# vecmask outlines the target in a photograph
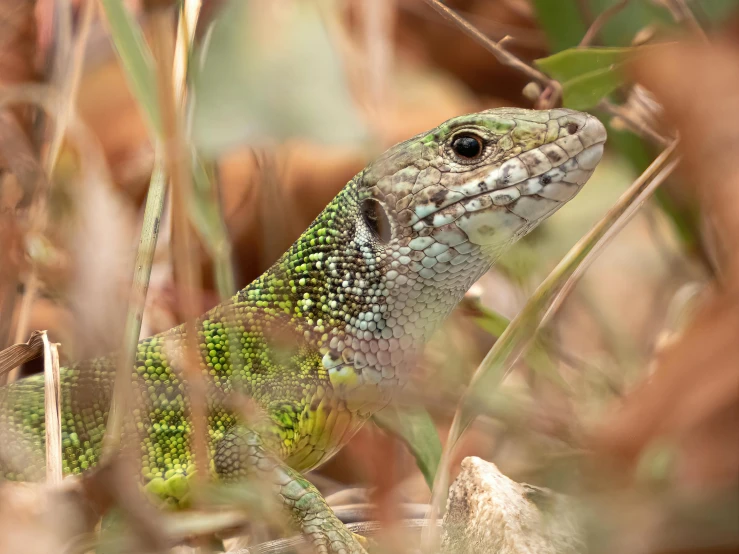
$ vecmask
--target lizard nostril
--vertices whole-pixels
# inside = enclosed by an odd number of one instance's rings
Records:
[[[571,135],[575,134],[578,131],[579,127],[577,123],[569,123],[566,128],[567,132]]]

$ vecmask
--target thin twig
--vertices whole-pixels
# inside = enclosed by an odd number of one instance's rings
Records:
[[[579,47],[584,47],[589,46],[605,24],[613,17],[622,10],[629,4],[630,0],[621,0],[621,1],[613,5],[606,9],[598,15],[589,27],[579,44]]]
[[[437,11],[441,15],[456,24],[470,36],[489,51],[503,64],[513,67],[544,86],[548,85],[551,79],[533,67],[525,63],[517,57],[499,46],[499,43],[492,40],[486,36],[464,18],[438,0],[425,0],[427,4]]]
[[[495,42],[487,37],[465,19],[438,0],[423,0],[442,16],[456,24],[465,32],[495,56],[499,62],[513,68],[539,83],[544,87],[552,90],[554,94],[550,96],[549,103],[554,104],[561,96],[561,88],[560,84],[509,52],[500,45],[503,41]]]

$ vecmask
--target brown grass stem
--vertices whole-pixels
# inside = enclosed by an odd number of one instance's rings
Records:
[[[153,35],[152,48],[157,66],[157,84],[164,136],[164,150],[165,160],[171,180],[173,235],[173,254],[178,305],[183,309],[186,330],[185,353],[183,360],[183,370],[188,383],[190,416],[192,430],[191,445],[194,460],[201,480],[205,478],[208,470],[207,433],[207,418],[205,398],[205,383],[199,368],[196,319],[200,314],[200,287],[196,246],[188,213],[190,197],[192,193],[191,160],[184,138],[181,106],[177,106],[174,80],[172,71],[175,45],[172,29],[172,11],[167,8],[156,8],[151,13]]]
[[[551,95],[545,90],[547,102],[552,106],[561,96],[561,87],[559,83],[525,62],[501,46],[509,37],[504,37],[500,41],[496,42],[487,37],[477,28],[453,10],[438,0],[425,0],[425,2],[445,18],[453,22],[478,43],[494,55],[499,62],[513,68],[550,90]]]

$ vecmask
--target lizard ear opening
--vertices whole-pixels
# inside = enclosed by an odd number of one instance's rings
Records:
[[[377,239],[384,244],[389,242],[392,237],[392,228],[385,209],[382,204],[373,198],[367,198],[362,202],[361,209],[362,216],[365,223]]]

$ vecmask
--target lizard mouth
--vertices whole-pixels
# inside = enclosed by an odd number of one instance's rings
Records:
[[[534,172],[526,170],[526,166],[520,157],[511,159],[492,171],[484,180],[462,187],[475,190],[471,195],[468,190],[460,191],[468,197],[458,202],[468,213],[480,211],[493,206],[510,208],[513,213],[529,221],[536,215],[520,207],[520,200],[527,197],[558,204],[564,203],[572,198],[588,180],[602,156],[604,144],[600,142],[583,149],[578,155],[563,159],[560,165],[550,166],[546,171]],[[542,147],[528,152],[530,157],[543,156]]]

